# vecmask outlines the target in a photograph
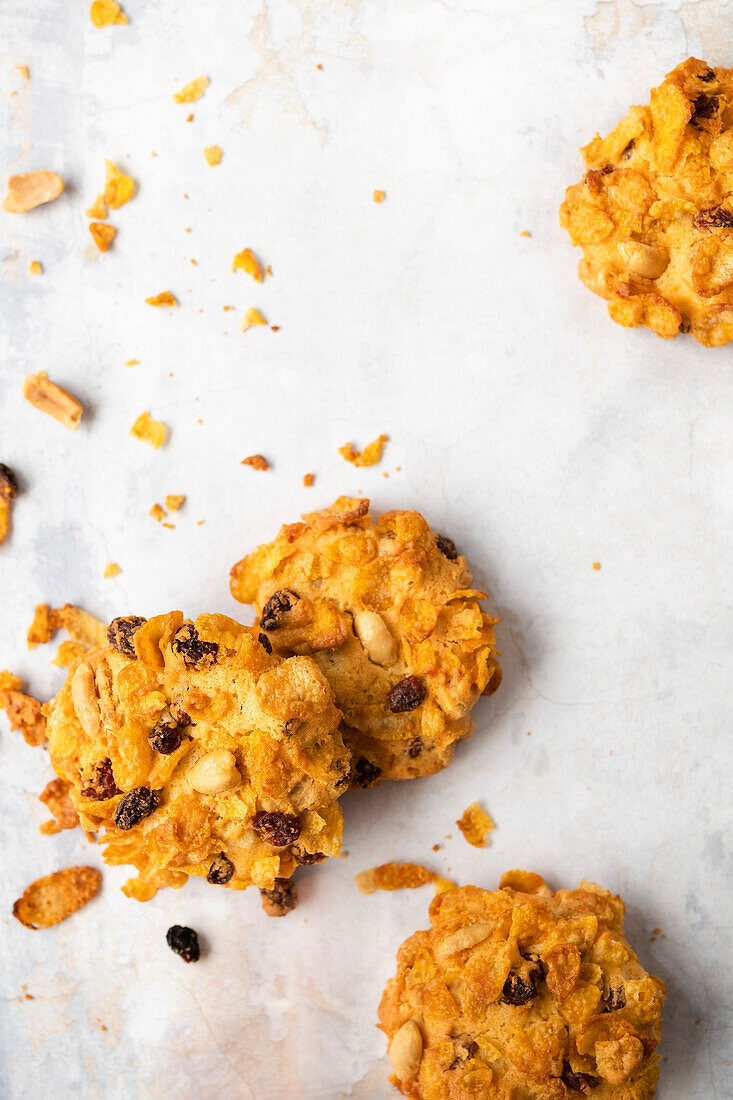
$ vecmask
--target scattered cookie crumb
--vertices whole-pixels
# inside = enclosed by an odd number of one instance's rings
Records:
[[[242,465],[250,466],[256,470],[265,471],[269,469],[269,462],[260,454],[254,454],[240,461]]]
[[[303,478],[303,487],[312,487],[314,483],[315,479],[315,475],[312,473],[306,473]]]
[[[161,526],[167,529],[174,530],[175,528],[174,524],[173,524],[169,522],[164,522],[160,524],[162,525]]]
[[[383,190],[373,190],[373,201],[378,204],[380,204],[384,202],[386,198],[386,192]]]
[[[204,148],[204,155],[207,162],[210,166],[215,166],[219,165],[222,159],[223,153],[222,149],[218,145],[213,145]]]
[[[43,877],[30,884],[13,906],[13,914],[26,928],[35,929],[50,927],[62,921],[89,902],[97,893],[101,884],[101,874],[96,868],[86,866],[67,868]]]
[[[521,231],[520,236],[524,238],[529,238],[533,235],[528,230],[525,230]]]
[[[98,194],[96,198],[86,212],[86,216],[95,220],[105,220],[107,216],[107,207],[102,194]]]
[[[30,262],[29,267],[29,273],[33,275],[39,275],[43,274],[43,269],[42,265],[39,261],[35,260]]]
[[[134,366],[139,364],[139,360],[135,358],[130,358],[132,359],[126,360],[124,366],[129,367]]]
[[[80,642],[71,640],[64,640],[60,645],[56,655],[51,663],[58,667],[67,668],[76,660],[83,656],[87,652],[87,647]]]
[[[17,495],[18,489],[17,479],[13,471],[4,463],[0,463],[0,545],[4,540],[8,533],[10,525],[10,519],[11,503]]]
[[[114,227],[103,222],[92,222],[89,226],[90,233],[99,251],[104,253],[108,251],[116,235],[117,231]]]
[[[376,890],[389,891],[404,889],[415,889],[427,883],[433,883],[436,893],[452,888],[455,884],[420,865],[390,862],[358,873],[355,877],[357,888],[361,894],[373,894]]]
[[[185,502],[186,498],[185,495],[179,494],[168,494],[165,498],[165,507],[171,512],[175,512],[179,510]]]
[[[253,326],[266,325],[267,323],[264,317],[257,309],[250,307],[246,312],[241,324],[240,329],[243,333]]]
[[[317,63],[316,66],[317,70],[322,71],[323,71],[323,66],[321,63]]]
[[[111,25],[124,25],[129,23],[129,20],[122,10],[120,4],[113,0],[93,0],[90,9],[90,18],[95,27],[99,28]]]
[[[21,680],[6,670],[0,670],[0,710],[4,710],[9,720],[11,731],[19,731],[29,746],[40,746],[46,743],[46,720],[42,712],[41,703],[35,698],[20,691]]]
[[[224,305],[223,304],[222,309],[224,312],[229,311],[231,311],[235,309],[235,305]]]
[[[105,159],[105,184],[103,196],[103,200],[109,208],[116,209],[127,203],[133,195],[135,190],[135,181],[129,176],[124,173],[109,159]]]
[[[149,510],[148,514],[158,522],[162,522],[165,518],[167,514],[164,508],[159,503],[155,503]]]
[[[601,563],[597,561],[592,563],[593,570],[600,571],[601,567]]]
[[[250,249],[246,248],[234,256],[232,263],[232,271],[242,270],[253,278],[257,283],[263,283],[263,270],[258,260]]]
[[[33,375],[26,376],[23,383],[23,394],[26,400],[38,410],[52,417],[68,429],[77,430],[82,417],[83,409],[81,402],[67,391],[49,379],[45,371],[40,371]]]
[[[38,828],[42,835],[54,835],[63,830],[75,828],[79,823],[79,817],[69,794],[72,785],[65,780],[57,777],[48,782],[39,796],[39,800],[44,804],[52,815],[53,820],[45,822]]]
[[[149,412],[145,411],[138,416],[129,432],[130,435],[158,449],[165,443],[168,433],[168,428],[163,422],[151,419]]]
[[[387,435],[381,434],[367,445],[361,452],[355,450],[350,441],[337,449],[345,460],[358,467],[369,467],[375,465],[381,458],[384,446],[388,439]]]
[[[14,69],[18,72],[22,79],[26,80],[30,80],[29,68],[25,65],[16,65]]]
[[[105,579],[115,577],[121,573],[121,569],[117,563],[110,561],[106,563],[103,572],[103,578]]]
[[[174,101],[178,103],[190,103],[199,100],[205,92],[210,82],[209,78],[205,76],[201,76],[189,82],[178,92],[173,95]],[[193,116],[189,116],[187,121],[191,121]]]
[[[64,190],[65,185],[63,179],[56,173],[44,169],[10,176],[7,182],[7,194],[2,204],[2,209],[7,212],[18,213],[25,213],[57,198]]]
[[[169,291],[164,291],[156,295],[148,298],[146,298],[146,303],[155,307],[170,307],[177,306],[178,302],[175,296]]]
[[[457,825],[467,842],[474,847],[481,848],[486,847],[488,842],[488,836],[495,826],[491,818],[478,802],[474,802],[465,809],[461,817],[456,821]]]

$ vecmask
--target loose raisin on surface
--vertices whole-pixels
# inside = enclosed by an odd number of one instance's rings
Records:
[[[213,861],[207,874],[207,880],[210,884],[225,885],[232,879],[235,869],[233,864],[222,851],[217,858]]]
[[[448,559],[453,561],[457,559],[458,555],[457,549],[453,540],[446,536],[437,533],[435,539],[437,547],[442,554]]]
[[[254,816],[252,822],[252,827],[260,838],[275,847],[284,847],[297,840],[301,832],[301,825],[296,815],[279,812],[258,811]]]
[[[137,659],[133,637],[134,633],[148,621],[143,617],[131,615],[115,618],[109,625],[107,631],[107,638],[109,643],[120,654],[133,659]]]
[[[351,789],[364,789],[372,786],[376,784],[382,773],[383,770],[363,756],[358,758],[347,775],[343,780],[339,782],[339,786],[348,784]]]
[[[587,1094],[599,1084],[599,1078],[592,1075],[580,1072],[574,1072],[567,1061],[565,1061],[560,1079],[566,1087],[572,1090],[583,1094]]]
[[[537,996],[538,986],[543,976],[542,965],[538,955],[523,955],[525,961],[518,970],[511,971],[504,984],[500,1002],[513,1006],[522,1006],[531,1002]]]
[[[10,501],[16,497],[18,490],[18,486],[16,477],[12,470],[5,464],[0,463],[0,497]]]
[[[295,846],[291,849],[291,853],[299,865],[308,866],[321,862],[326,859],[326,855],[321,852],[317,852],[311,853],[300,847]]]
[[[300,598],[297,594],[286,588],[275,592],[266,602],[260,616],[260,625],[263,630],[268,631],[277,629],[282,624],[282,620]]]
[[[611,1012],[619,1010],[625,1007],[626,1003],[626,998],[624,988],[625,987],[621,986],[617,988],[609,988],[608,992],[602,997],[602,1001],[605,1006],[607,1012]]]
[[[733,213],[720,207],[702,211],[693,218],[693,226],[698,229],[713,228],[733,228]]]
[[[414,737],[409,741],[407,748],[408,756],[412,759],[416,759],[422,753],[423,747],[423,741],[418,737]]]
[[[114,822],[118,829],[129,830],[146,817],[152,814],[159,805],[159,793],[146,787],[140,787],[132,790],[123,796],[114,812]]]
[[[266,914],[273,917],[283,917],[297,906],[297,889],[291,880],[286,878],[276,878],[274,887],[270,889],[261,889],[262,906]]]
[[[272,645],[267,635],[260,631],[258,638],[259,643],[266,651],[270,656],[272,653]]]
[[[187,667],[199,670],[208,668],[216,662],[219,647],[216,642],[210,642],[201,640],[195,627],[189,623],[180,628],[173,639],[172,644],[173,650],[182,656],[184,663]]]
[[[417,676],[411,675],[398,682],[392,689],[387,698],[387,703],[391,712],[400,713],[412,711],[421,705],[427,694],[427,689]]]
[[[694,111],[690,121],[694,124],[697,119],[708,119],[714,117],[718,107],[719,101],[717,96],[708,96],[703,94],[697,97],[694,102]]]
[[[148,735],[149,741],[151,746],[154,750],[162,755],[169,755],[176,751],[180,746],[184,736],[182,729],[178,725],[171,723],[161,722],[152,729]]]
[[[169,947],[187,963],[194,962],[200,958],[200,950],[197,932],[186,926],[174,925],[169,928],[166,934],[166,940]]]
[[[97,801],[105,800],[121,793],[114,780],[113,770],[111,760],[108,758],[94,765],[88,786],[81,790],[81,794],[85,798]]]

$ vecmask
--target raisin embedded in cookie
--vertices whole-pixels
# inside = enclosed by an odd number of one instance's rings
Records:
[[[611,318],[624,326],[647,326],[666,339],[688,331],[704,346],[721,346],[733,339],[733,69],[713,68],[691,57],[668,75],[659,87],[652,89],[649,107],[635,106],[606,138],[597,137],[581,151],[588,168],[581,182],[569,187],[560,210],[560,222],[584,253],[578,275],[588,288],[608,301]]]
[[[313,660],[303,655],[284,660],[262,644],[257,632],[222,615],[203,615],[190,623],[178,611],[146,620],[132,616],[115,620],[108,630],[109,646],[92,650],[71,666],[62,690],[47,707],[50,757],[57,773],[71,785],[71,796],[86,832],[103,829],[104,857],[109,864],[133,864],[139,873],[123,887],[128,896],[147,901],[161,886],[182,886],[190,874],[204,877],[213,885],[242,889],[254,883],[265,891],[288,879],[296,866],[338,854],[343,823],[337,799],[346,787],[352,760],[342,741],[333,693]]]
[[[451,762],[456,742],[474,732],[470,711],[481,693],[491,694],[502,679],[493,627],[499,620],[486,614],[477,602],[487,594],[474,589],[466,562],[450,538],[434,533],[419,512],[391,511],[372,521],[367,499],[339,498],[331,508],[303,516],[303,522],[284,526],[273,543],[261,546],[233,567],[230,587],[235,598],[255,605],[263,638],[280,654],[312,654],[330,684],[344,716],[344,738],[354,755],[351,787],[371,786],[381,778],[407,779],[436,772]]]
[[[469,1100],[481,1099],[568,1100],[584,1095],[604,1100],[652,1100],[659,1072],[655,1051],[661,1035],[661,1013],[666,993],[663,981],[646,973],[623,933],[624,902],[593,883],[582,882],[576,890],[552,893],[538,874],[510,870],[493,893],[470,885],[437,895],[430,906],[431,930],[414,933],[398,950],[396,976],[389,981],[379,1008],[379,1025],[388,1037],[394,1084],[412,1100]]]

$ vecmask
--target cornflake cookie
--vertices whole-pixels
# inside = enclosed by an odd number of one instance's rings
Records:
[[[674,338],[678,332],[690,332],[700,343],[714,348],[733,340],[733,69],[710,68],[706,63],[691,57],[668,75],[659,87],[652,89],[649,107],[635,106],[606,138],[597,137],[582,150],[588,169],[581,182],[568,188],[559,221],[584,252],[578,275],[588,288],[608,301],[611,318],[624,326],[646,325],[663,338]]]
[[[312,654],[331,685],[344,718],[344,738],[356,757],[351,786],[367,787],[381,778],[408,779],[437,772],[452,760],[455,742],[472,734],[474,726],[469,713],[481,693],[492,694],[502,680],[493,627],[499,620],[484,613],[478,603],[487,593],[475,590],[465,561],[449,538],[435,534],[421,515],[413,511],[385,512],[376,523],[369,517],[369,500],[341,497],[329,509],[304,515],[303,522],[284,526],[274,543],[263,545],[233,567],[230,587],[236,599],[255,605],[262,631],[278,653]]]
[[[139,874],[122,888],[128,896],[147,901],[163,886],[181,887],[189,875],[201,876],[213,884],[241,890],[253,883],[265,890],[290,876],[297,865],[316,862],[339,852],[343,822],[337,800],[347,784],[350,760],[338,730],[339,718],[331,690],[312,659],[300,656],[285,660],[271,653],[265,636],[222,615],[200,615],[193,624],[177,611],[147,620],[136,616],[114,619],[108,630],[109,645],[91,651],[72,665],[62,690],[47,707],[50,757],[57,774],[71,785],[69,792],[87,834],[103,829],[104,859],[110,864],[134,864]]]
[[[538,874],[510,870],[501,880],[500,889],[492,892],[469,885],[436,895],[430,907],[431,929],[412,935],[398,951],[396,976],[389,981],[379,1008],[379,1025],[388,1037],[394,1084],[412,1100],[568,1100],[584,1094],[602,1100],[652,1100],[658,1077],[658,1058],[654,1052],[661,1036],[661,1014],[666,992],[663,981],[647,974],[623,935],[624,902],[593,883],[582,882],[576,890],[552,893]]]

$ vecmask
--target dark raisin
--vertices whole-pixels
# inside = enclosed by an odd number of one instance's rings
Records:
[[[601,998],[607,1012],[611,1012],[619,1010],[625,1007],[626,1003],[625,988],[621,986],[617,988],[609,988],[608,992]]]
[[[133,659],[137,659],[133,638],[134,633],[148,621],[143,617],[132,615],[128,616],[115,618],[109,625],[107,632],[108,643],[119,653]]]
[[[448,1068],[451,1070],[456,1069],[478,1053],[479,1048],[478,1043],[467,1036],[462,1036],[453,1040],[456,1056]]]
[[[226,885],[232,878],[235,870],[234,865],[225,855],[222,851],[219,856],[213,861],[207,874],[207,883],[219,885]]]
[[[438,534],[435,539],[438,550],[447,558],[453,561],[457,559],[458,555],[457,549],[453,540],[446,536]]]
[[[122,830],[129,830],[146,817],[152,814],[159,805],[159,793],[146,787],[138,787],[125,794],[118,804],[114,814],[115,825]]]
[[[276,878],[273,889],[261,889],[262,906],[266,914],[273,917],[283,917],[297,906],[297,889],[291,880],[286,878]]]
[[[629,159],[633,154],[635,150],[635,141],[632,139],[624,149],[621,154],[620,160],[621,159],[625,161]]]
[[[524,961],[518,969],[511,971],[504,984],[500,1001],[511,1006],[524,1006],[536,998],[539,984],[543,976],[542,965],[538,956],[534,955],[523,955]]]
[[[12,470],[5,464],[0,463],[0,497],[9,500],[16,498],[18,490],[18,486],[16,477]]]
[[[381,770],[378,766],[362,756],[358,758],[345,778],[343,782],[348,784],[352,789],[364,789],[376,784],[381,774]]]
[[[182,656],[184,663],[187,667],[199,670],[208,668],[216,662],[219,647],[216,642],[202,641],[196,629],[192,624],[188,623],[179,629],[172,641],[172,649]]]
[[[182,729],[176,723],[163,721],[154,727],[148,735],[151,747],[162,755],[169,755],[176,751],[180,746],[184,736]]]
[[[614,171],[614,167],[612,165],[608,164],[603,167],[601,171],[602,175],[606,175],[610,174]]]
[[[582,1072],[574,1072],[566,1060],[563,1065],[563,1070],[560,1079],[566,1087],[573,1091],[585,1094],[589,1093],[593,1089],[599,1084],[599,1078]]]
[[[415,759],[421,754],[423,747],[423,741],[418,737],[414,737],[408,744],[407,749],[408,755],[411,759]]]
[[[174,925],[169,928],[166,934],[166,940],[169,947],[187,963],[194,962],[200,958],[200,950],[198,936],[195,930],[185,926]]]
[[[699,95],[694,102],[694,111],[690,121],[694,124],[699,119],[710,119],[714,116],[718,108],[719,101],[717,96]]]
[[[169,706],[170,713],[175,724],[182,728],[189,727],[192,723],[190,716],[184,711],[180,705],[175,702],[171,702]]]
[[[269,639],[266,634],[260,632],[258,636],[258,640],[261,646],[265,649],[268,654],[272,655],[272,645]]]
[[[108,758],[94,765],[88,786],[80,791],[83,797],[97,801],[105,800],[121,793],[114,780],[111,760]]]
[[[326,855],[321,852],[311,853],[300,847],[292,847],[291,852],[297,863],[300,865],[306,866],[321,862],[326,859]]]
[[[427,694],[427,690],[422,682],[417,676],[411,675],[398,682],[392,689],[388,695],[387,702],[390,711],[394,713],[400,713],[412,711],[421,705]]]
[[[253,817],[252,826],[254,830],[261,839],[275,847],[284,847],[297,840],[301,832],[301,824],[296,816],[280,812],[273,812],[259,811]]]
[[[719,206],[708,210],[702,211],[693,218],[693,226],[698,229],[713,228],[733,228],[733,213]]]
[[[274,630],[281,626],[284,617],[299,600],[299,596],[290,590],[283,589],[275,592],[266,602],[260,616],[260,626],[267,631]]]

